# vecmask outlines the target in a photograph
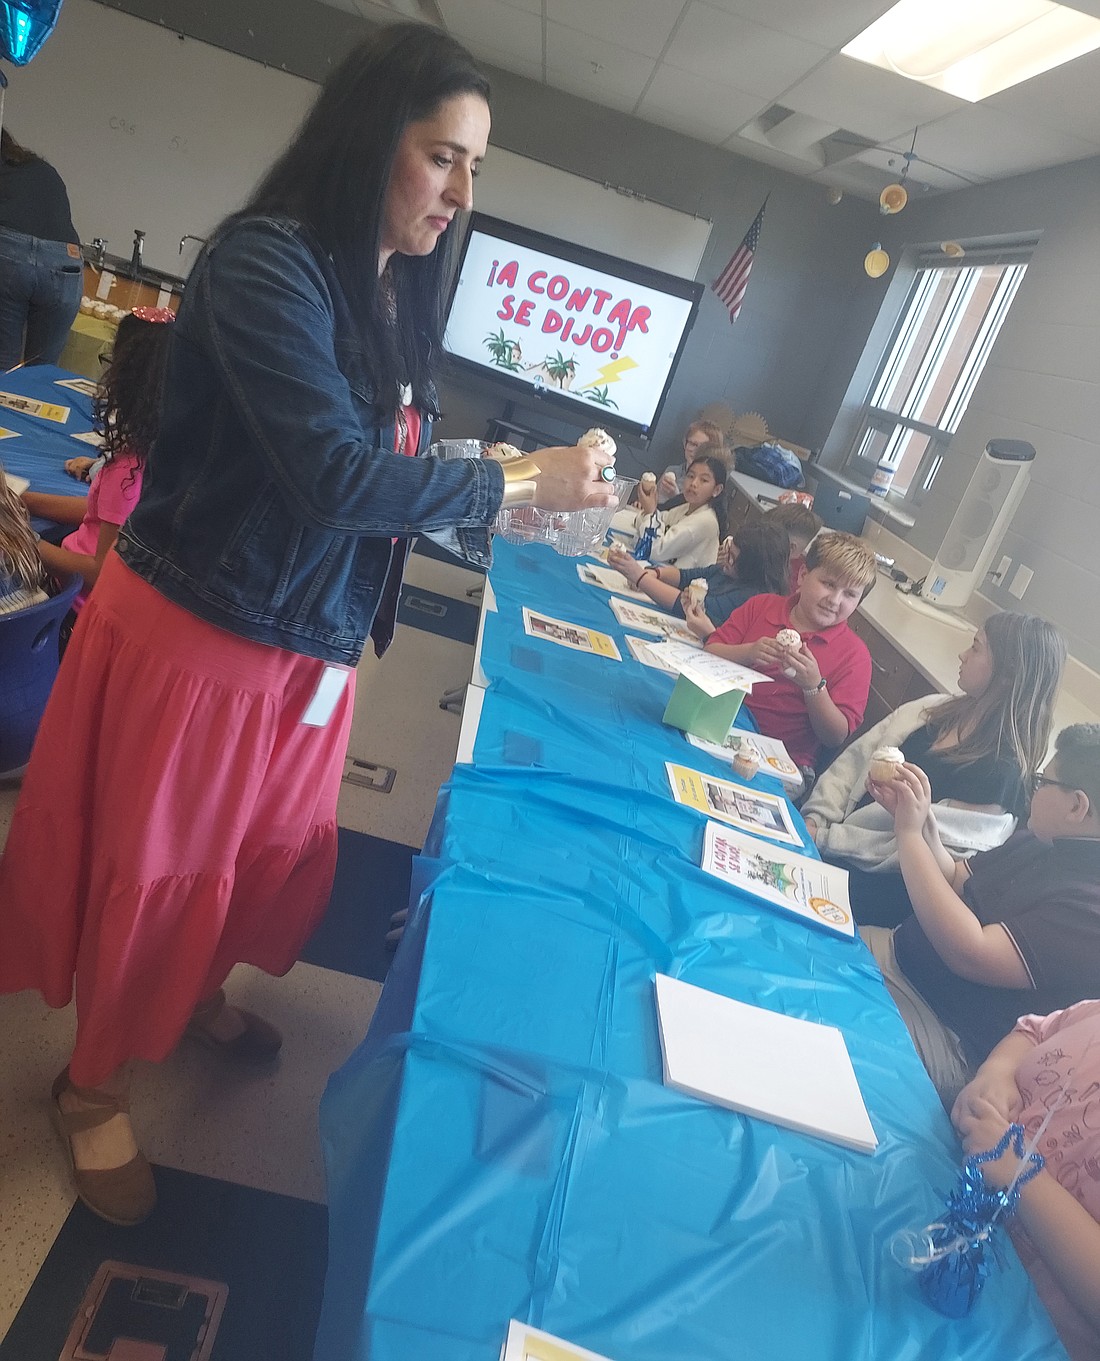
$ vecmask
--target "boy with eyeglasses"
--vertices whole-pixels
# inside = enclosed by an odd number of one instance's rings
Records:
[[[1056,739],[1056,756],[1035,780],[1028,825],[1002,846],[958,862],[944,849],[932,814],[929,784],[919,767],[904,764],[895,780],[869,785],[871,794],[894,816],[899,862],[914,913],[893,930],[869,926],[860,932],[872,951],[918,1052],[947,1105],[1022,1013],[1046,1014],[1096,995],[1100,976],[1100,724],[1077,724],[1063,730]]]

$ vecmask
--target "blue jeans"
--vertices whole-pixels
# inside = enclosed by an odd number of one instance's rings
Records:
[[[78,253],[75,259],[66,243],[44,240],[0,227],[0,371],[6,371],[20,364],[56,364],[67,339],[73,321],[78,312],[83,290],[83,262]]]

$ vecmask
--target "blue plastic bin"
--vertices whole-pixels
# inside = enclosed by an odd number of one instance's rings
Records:
[[[59,666],[59,630],[82,584],[80,576],[65,575],[59,593],[38,605],[0,617],[0,777],[17,772],[27,763],[37,730]]]

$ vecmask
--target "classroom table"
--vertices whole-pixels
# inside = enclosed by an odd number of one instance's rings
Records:
[[[96,448],[72,436],[92,431],[92,397],[59,384],[69,381],[89,382],[86,378],[55,366],[35,365],[21,367],[0,375],[0,392],[67,408],[65,419],[59,422],[0,405],[0,463],[6,471],[29,480],[31,491],[73,496],[86,493],[87,488],[64,472],[65,460],[78,456],[96,456]],[[50,522],[36,520],[33,526],[41,532]]]
[[[414,872],[410,919],[365,1041],[328,1085],[320,1113],[329,1187],[330,1255],[316,1361],[496,1361],[511,1316],[619,1361],[895,1361],[934,1357],[1035,1361],[1065,1356],[1010,1245],[968,1318],[950,1320],[933,1311],[890,1252],[895,1234],[936,1221],[961,1159],[951,1128],[867,949],[736,893],[699,869],[704,816],[672,801],[663,763],[671,759],[728,777],[730,771],[660,722],[673,680],[630,659],[605,593],[578,580],[574,560],[498,542],[491,578],[497,609],[486,614],[481,659],[488,682],[470,764],[455,767]],[[702,1102],[664,1087],[653,994],[657,971],[760,1006],[841,1028],[880,1144],[870,1156]],[[523,633],[521,604],[613,634],[625,660],[580,654]]]

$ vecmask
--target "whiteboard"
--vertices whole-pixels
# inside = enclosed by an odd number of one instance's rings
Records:
[[[612,188],[492,145],[475,186],[476,206],[479,211],[687,279],[695,279],[711,230],[710,221],[622,193]],[[615,172],[609,163],[609,178]]]
[[[192,39],[89,0],[65,0],[55,32],[31,65],[11,71],[4,118],[16,138],[51,161],[67,183],[77,232],[85,243],[104,236],[111,254],[130,257],[134,228],[146,231],[144,263],[173,274],[187,274],[198,250],[194,241],[178,250],[184,234],[203,235],[242,203],[288,141],[317,93],[315,83]],[[709,235],[710,222],[627,195],[493,145],[476,185],[477,208],[497,216],[687,278],[694,278]],[[614,180],[613,158],[609,152],[608,178]]]

